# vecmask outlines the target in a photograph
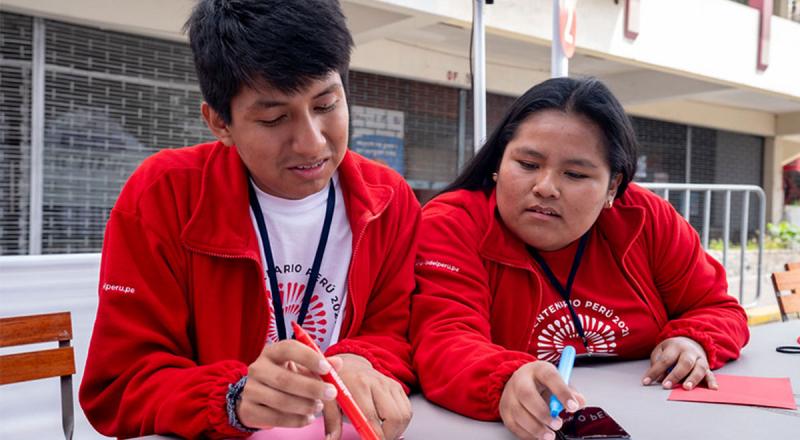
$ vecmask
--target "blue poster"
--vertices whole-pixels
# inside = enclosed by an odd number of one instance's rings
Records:
[[[356,152],[368,158],[384,164],[390,167],[402,175],[404,175],[405,168],[404,163],[404,144],[402,138],[382,135],[376,135],[368,134],[352,138],[352,149]]]

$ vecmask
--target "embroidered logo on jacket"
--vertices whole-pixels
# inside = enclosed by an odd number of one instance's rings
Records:
[[[460,272],[460,268],[456,266],[438,261],[432,260],[418,260],[415,264],[416,267],[426,267],[438,269],[444,269],[456,273]]]
[[[128,286],[113,284],[107,283],[102,284],[102,290],[108,292],[114,292],[126,294],[131,294],[135,293],[135,288]]]

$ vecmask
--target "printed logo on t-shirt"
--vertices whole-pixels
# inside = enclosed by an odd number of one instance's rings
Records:
[[[317,279],[317,285],[309,303],[308,309],[302,327],[319,346],[328,346],[331,340],[333,325],[339,317],[342,305],[341,297],[336,292],[336,285],[330,282],[321,274]],[[284,282],[278,281],[278,286],[283,308],[284,322],[287,328],[287,335],[291,335],[291,322],[298,319],[303,298],[306,292],[307,286],[304,282]],[[268,287],[267,292],[270,313],[270,317],[267,337],[270,344],[278,341],[278,336],[271,293]],[[297,273],[302,274],[301,278],[307,279],[308,273],[302,270],[302,264],[292,265]],[[287,269],[288,265],[280,269],[275,267],[280,280],[281,275],[293,272]],[[269,279],[265,275],[265,282],[269,287]]]
[[[297,320],[303,298],[313,284],[313,290],[303,327],[323,351],[338,341],[348,295],[348,276],[352,254],[352,234],[338,177],[336,173],[333,177],[336,201],[329,233],[318,273],[314,280],[309,279],[319,246],[329,198],[329,187],[299,200],[284,199],[264,193],[254,185],[268,235],[278,290],[282,300],[282,313],[286,329],[285,335],[292,336],[291,322]],[[251,206],[251,219],[258,241],[267,294],[265,300],[269,304],[270,314],[266,343],[278,342],[278,334],[274,319],[275,314],[264,251],[265,243],[253,211]]]
[[[578,354],[588,353],[609,356],[616,355],[619,341],[630,334],[630,330],[626,323],[611,309],[595,301],[574,298],[570,301],[577,314],[583,328],[586,339],[586,348],[584,346],[565,301],[561,300],[554,303],[543,309],[536,318],[530,346],[533,352],[539,359],[553,362],[557,360],[565,345],[571,345],[575,347]]]

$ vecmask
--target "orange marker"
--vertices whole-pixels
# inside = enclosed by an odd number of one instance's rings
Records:
[[[375,432],[360,409],[357,406],[350,392],[344,384],[334,369],[331,369],[329,373],[320,376],[323,381],[332,385],[336,388],[337,392],[336,400],[346,416],[350,419],[354,427],[362,439],[371,440],[380,440],[380,438]],[[319,348],[310,337],[297,323],[293,321],[292,326],[296,339],[300,342],[324,356]]]

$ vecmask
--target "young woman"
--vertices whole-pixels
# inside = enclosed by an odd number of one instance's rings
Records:
[[[651,365],[641,379],[644,386],[660,381],[666,389],[681,383],[688,390],[702,382],[717,387],[712,370],[737,357],[748,336],[745,312],[728,293],[724,268],[703,251],[696,232],[666,201],[632,183],[638,151],[633,128],[618,101],[597,79],[550,79],[530,89],[514,103],[508,114],[458,179],[424,208],[416,267],[418,292],[412,300],[411,339],[422,390],[429,399],[452,410],[477,419],[501,421],[520,438],[553,438],[562,421],[551,418],[544,397],[554,393],[570,412],[582,405],[582,396],[562,381],[553,365],[566,345],[573,345],[582,357],[651,358]]]

